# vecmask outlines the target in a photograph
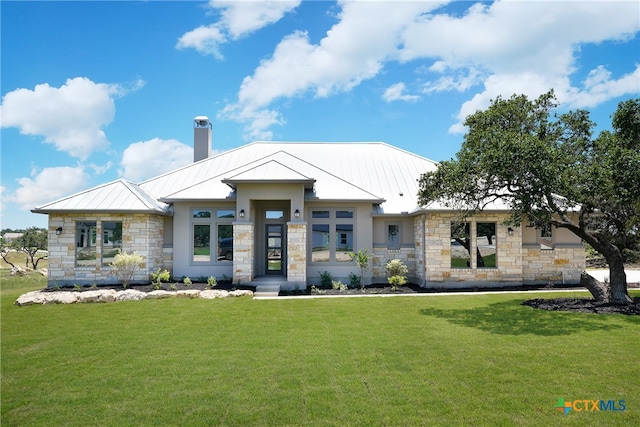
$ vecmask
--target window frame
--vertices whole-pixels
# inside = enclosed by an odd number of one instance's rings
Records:
[[[220,258],[219,254],[221,249],[220,230],[220,226],[227,225],[231,226],[231,237],[233,240],[233,224],[236,220],[236,212],[234,207],[191,207],[189,211],[190,213],[190,236],[189,265],[195,266],[214,265],[227,265],[233,260],[226,257]],[[195,226],[205,226],[209,226],[209,257],[205,260],[197,260],[195,252]],[[209,212],[209,215],[196,215],[203,212]]]
[[[357,209],[350,207],[319,207],[309,209],[308,231],[311,237],[308,240],[308,259],[312,265],[343,265],[347,262],[351,262],[351,258],[343,255],[352,252],[357,245],[357,225],[356,221],[357,213]],[[320,261],[314,259],[314,239],[314,231],[325,233],[328,238],[328,248],[329,250],[328,259]],[[340,249],[342,239],[345,238],[347,249]],[[314,230],[314,226],[322,226],[328,230]],[[349,241],[349,229],[340,227],[345,226],[350,227],[351,241]],[[324,236],[323,239],[323,245],[317,247],[324,251]]]

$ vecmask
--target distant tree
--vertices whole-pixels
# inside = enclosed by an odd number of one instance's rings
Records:
[[[46,229],[35,227],[30,227],[24,231],[22,236],[17,238],[12,242],[11,246],[20,251],[24,252],[26,255],[26,260],[25,264],[28,268],[31,263],[31,267],[35,270],[40,260],[47,258],[47,253],[44,254],[39,251],[46,251],[48,243],[48,235]]]
[[[587,111],[579,110],[560,115],[550,114],[558,106],[554,93],[550,91],[532,102],[523,95],[515,95],[508,99],[498,98],[484,111],[479,111],[467,117],[465,124],[469,130],[455,159],[442,162],[436,171],[424,173],[420,178],[419,203],[423,205],[436,200],[463,211],[464,215],[471,215],[497,199],[503,200],[511,209],[510,224],[518,225],[524,222],[539,228],[551,225],[570,230],[602,254],[609,264],[610,283],[598,283],[599,289],[588,288],[597,300],[620,304],[630,303],[624,269],[623,250],[637,246],[640,235],[640,120],[640,99],[633,99],[620,103],[612,118],[612,131],[602,131],[596,139],[592,138],[593,123]]]

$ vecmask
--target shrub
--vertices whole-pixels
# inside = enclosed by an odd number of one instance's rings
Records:
[[[365,285],[364,279],[365,275],[365,271],[369,268],[369,262],[372,256],[365,247],[363,250],[362,248],[356,253],[351,253],[350,256],[360,270],[360,283],[361,289],[364,289]]]
[[[320,273],[320,286],[323,288],[330,288],[332,285],[332,276],[330,272],[326,271]]]
[[[332,281],[332,288],[335,290],[345,291],[347,290],[347,286],[343,283],[340,281]]]
[[[158,270],[155,272],[151,274],[151,278],[153,287],[156,291],[160,288],[162,282],[168,282],[170,278],[170,274],[166,269],[162,270],[159,267]]]
[[[192,280],[187,276],[186,275],[183,279],[183,283],[188,286],[191,286],[192,284]]]
[[[114,257],[114,261],[109,265],[113,268],[114,274],[121,283],[124,288],[127,288],[135,273],[140,268],[145,258],[135,252],[130,253],[119,251]]]
[[[356,288],[360,286],[361,281],[361,277],[356,274],[352,272],[352,273],[349,274],[349,287],[352,288]]]
[[[206,281],[207,283],[208,288],[211,289],[216,286],[218,284],[215,276],[209,276]]]
[[[398,287],[403,285],[407,283],[406,276],[408,272],[408,268],[399,259],[395,259],[390,261],[386,264],[386,270],[388,282],[391,286],[393,291],[398,290]]]

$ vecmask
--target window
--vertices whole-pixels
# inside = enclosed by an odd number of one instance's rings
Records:
[[[311,255],[311,262],[316,263],[332,263],[351,262],[351,254],[354,249],[354,210],[347,210],[324,209],[320,210],[312,210],[310,227],[311,231],[310,247]]]
[[[390,250],[399,250],[401,247],[401,243],[400,224],[387,224],[387,248]]]
[[[477,268],[494,268],[497,266],[496,261],[496,223],[484,223],[480,222],[476,224],[476,264]]]
[[[329,224],[312,224],[312,254],[311,258],[312,262],[326,262],[330,261],[330,249],[329,228]]]
[[[233,227],[232,223],[235,218],[235,209],[192,209],[192,238],[191,261],[194,263],[231,263],[233,259]],[[215,249],[215,253],[211,252]]]
[[[102,233],[103,237],[102,248],[102,264],[107,265],[113,262],[116,255],[121,250],[122,244],[122,222],[104,221],[102,224]]]
[[[122,222],[118,221],[78,221],[76,224],[76,266],[94,266],[100,264],[104,266],[108,266],[122,247]]]
[[[76,224],[76,266],[93,266],[97,264],[97,221],[78,221]]]
[[[193,262],[209,262],[211,259],[211,253],[210,240],[211,226],[208,224],[193,224]]]
[[[455,222],[451,224],[451,268],[470,268],[471,266],[470,248],[471,244],[470,237],[470,223],[465,223]]]
[[[553,250],[553,243],[552,228],[551,224],[547,224],[540,229],[540,250]]]

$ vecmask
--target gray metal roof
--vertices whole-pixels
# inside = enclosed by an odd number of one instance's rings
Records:
[[[234,197],[233,187],[238,183],[249,182],[303,182],[307,189],[306,196],[308,200],[353,201],[369,201],[380,206],[378,213],[395,214],[417,210],[418,179],[423,172],[436,170],[437,164],[428,159],[381,142],[333,142],[329,143],[307,142],[254,142],[200,161],[143,182],[137,185],[121,179],[36,208],[33,212],[42,212],[74,210],[91,211],[142,211],[165,212],[168,203],[196,200],[227,200]]]
[[[125,180],[119,179],[49,203],[32,210],[35,213],[65,212],[74,211],[99,212],[145,212],[166,213],[167,205],[157,200],[135,184]]]

